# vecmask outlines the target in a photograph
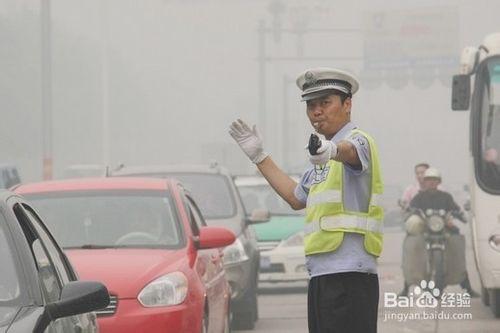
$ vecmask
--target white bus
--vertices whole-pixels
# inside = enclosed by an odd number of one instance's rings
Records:
[[[471,206],[470,211],[472,231],[472,238],[476,263],[480,276],[482,287],[482,299],[484,304],[489,306],[496,317],[500,318],[500,32],[486,37],[482,45],[478,47],[468,47],[463,50],[461,61],[460,74],[453,77],[452,98],[452,110],[470,110],[470,133],[471,171],[470,184]]]

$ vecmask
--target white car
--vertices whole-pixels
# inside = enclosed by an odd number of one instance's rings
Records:
[[[271,250],[261,252],[260,261],[260,272],[259,281],[264,282],[282,282],[305,281],[309,279],[307,270],[305,264],[305,257],[303,241],[304,235],[303,231],[300,231],[281,241],[278,246]]]

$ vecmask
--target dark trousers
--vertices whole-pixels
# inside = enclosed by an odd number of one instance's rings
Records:
[[[356,272],[347,272],[325,275],[312,278],[309,283],[308,294],[308,319],[309,333],[377,333],[377,327],[379,289],[378,276],[375,274]]]

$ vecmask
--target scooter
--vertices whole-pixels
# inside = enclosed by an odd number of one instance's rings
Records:
[[[418,284],[421,280],[434,281],[436,287],[442,292],[447,285],[458,284],[466,277],[465,256],[465,238],[456,231],[451,228],[446,227],[448,221],[454,217],[458,217],[458,212],[448,212],[442,209],[437,210],[433,209],[426,210],[415,210],[411,213],[415,220],[415,215],[419,217],[421,222],[416,229],[414,225],[412,232],[409,233],[404,242],[403,269],[406,281],[412,284]]]
[[[428,209],[424,212],[420,210],[420,213],[425,222],[424,236],[427,253],[427,270],[429,278],[428,280],[434,281],[436,286],[439,290],[444,290],[446,283],[445,279],[446,275],[445,255],[447,243],[446,240],[449,236],[445,228],[447,219],[451,219],[451,213],[443,210],[438,210]]]

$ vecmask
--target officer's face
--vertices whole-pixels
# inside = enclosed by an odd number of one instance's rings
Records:
[[[324,135],[327,139],[331,139],[350,119],[351,99],[347,98],[343,104],[339,95],[330,95],[307,101],[307,114],[310,121],[313,126],[318,133]]]

